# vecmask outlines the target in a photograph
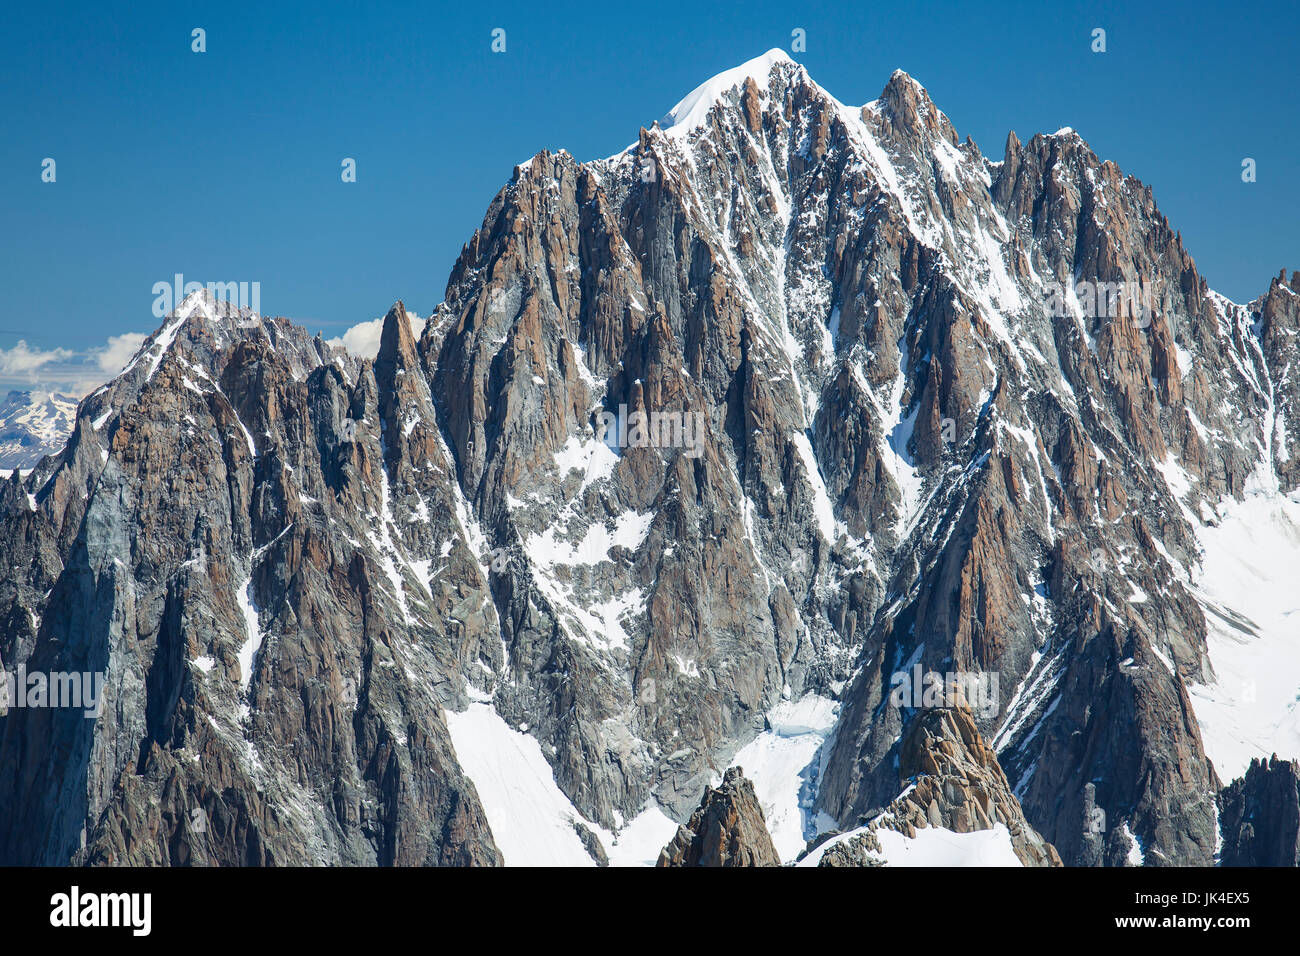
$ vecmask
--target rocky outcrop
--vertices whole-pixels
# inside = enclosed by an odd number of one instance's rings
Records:
[[[960,833],[989,829],[1000,823],[1008,829],[1015,854],[1027,866],[1061,866],[1057,851],[1028,824],[993,751],[980,736],[970,711],[963,707],[926,710],[915,720],[900,750],[899,776],[912,784],[901,797],[890,804],[881,825],[911,836],[917,827],[936,826]]]
[[[751,782],[744,777],[742,767],[728,768],[720,788],[707,787],[699,806],[686,824],[680,826],[673,840],[660,852],[657,867],[712,867],[779,866],[780,862]]]
[[[1294,867],[1300,864],[1300,764],[1293,760],[1280,760],[1274,755],[1270,760],[1253,759],[1244,776],[1233,781],[1218,794],[1220,832],[1223,840],[1219,860],[1223,866],[1249,866]]]
[[[824,850],[818,863],[818,867],[837,868],[880,867],[885,865],[883,849],[875,829],[869,827],[845,840],[834,843]]]
[[[995,755],[979,734],[970,711],[964,707],[926,709],[913,722],[901,747],[899,773],[904,791],[883,810],[870,817],[863,832],[834,843],[823,853],[818,866],[881,866],[882,850],[877,832],[883,827],[914,839],[919,828],[936,827],[963,834],[1005,826],[1015,854],[1024,866],[1062,866],[1058,853],[1026,820],[1020,805],[1011,790]]]

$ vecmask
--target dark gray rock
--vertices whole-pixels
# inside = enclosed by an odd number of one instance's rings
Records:
[[[1220,829],[1223,839],[1219,860],[1223,866],[1271,866],[1294,867],[1300,864],[1300,767],[1295,760],[1280,760],[1274,755],[1269,761],[1253,759],[1244,776],[1233,781],[1220,792],[1218,798]]]

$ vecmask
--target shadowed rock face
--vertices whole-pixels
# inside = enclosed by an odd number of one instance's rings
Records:
[[[744,777],[742,767],[728,768],[720,788],[706,788],[699,807],[686,824],[680,826],[673,840],[660,854],[657,867],[712,867],[779,866],[780,862],[751,782]]]
[[[971,712],[980,792],[1017,794],[1028,826],[1071,863],[1124,862],[1131,832],[1151,863],[1208,864],[1214,858],[1216,773],[1205,754],[1186,685],[1209,678],[1205,615],[1190,586],[1199,517],[1262,475],[1286,493],[1300,480],[1300,401],[1300,277],[1279,278],[1249,307],[1214,294],[1145,188],[1068,132],[1007,142],[1002,161],[988,162],[904,72],[862,109],[840,105],[789,60],[773,56],[719,97],[698,126],[644,129],[629,151],[590,164],[545,151],[515,170],[454,266],[444,300],[417,335],[401,302],[388,311],[376,359],[356,359],[289,324],[192,297],[168,319],[121,377],[83,402],[66,448],[0,485],[0,658],[6,669],[105,672],[104,710],[93,720],[59,709],[14,709],[0,721],[0,862],[493,863],[500,859],[475,787],[461,770],[443,715],[479,699],[536,738],[561,790],[589,822],[611,830],[655,801],[678,822],[690,817],[713,773],[759,732],[773,705],[814,692],[840,701],[839,725],[819,766],[814,808],[846,827],[898,798],[905,749],[922,709],[889,701],[896,674],[911,669],[997,675],[995,699]],[[1086,309],[1047,290],[1081,280],[1153,287],[1153,308]],[[1098,806],[1108,815],[1104,847],[1081,822]]]
[[[1245,775],[1224,788],[1219,794],[1220,828],[1223,838],[1220,859],[1223,866],[1277,866],[1292,867],[1300,865],[1300,768],[1295,761],[1280,760],[1274,755],[1269,761],[1253,760]]]

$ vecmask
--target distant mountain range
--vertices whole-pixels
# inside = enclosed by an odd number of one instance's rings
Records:
[[[0,405],[0,470],[30,468],[45,455],[54,454],[62,449],[72,431],[77,404],[76,399],[54,393],[34,391],[10,391]]]

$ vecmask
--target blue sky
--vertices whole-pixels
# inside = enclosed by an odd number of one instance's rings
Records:
[[[101,353],[110,336],[154,330],[152,285],[182,272],[189,281],[260,281],[262,312],[287,315],[328,336],[382,314],[397,297],[425,315],[441,300],[450,266],[514,165],[543,148],[566,148],[581,160],[615,154],[701,81],[806,32],[807,51],[792,53],[824,88],[848,104],[872,100],[899,66],[923,83],[963,137],[970,134],[986,154],[1000,159],[1006,135],[1075,127],[1098,153],[1147,183],[1213,287],[1241,302],[1261,293],[1280,268],[1300,269],[1300,136],[1296,126],[1300,33],[1288,4],[1115,3],[1012,4],[939,2],[807,4],[600,3],[367,4],[320,1],[311,4],[171,3],[10,5],[0,37],[0,216],[5,234],[0,270],[0,386],[36,379],[47,385],[82,385],[131,343]],[[357,160],[357,183],[340,181],[342,158]],[[506,29],[506,53],[491,53],[491,30]],[[1107,52],[1090,51],[1093,28],[1107,30]],[[40,182],[43,158],[55,158],[57,182]],[[1257,182],[1241,182],[1241,161],[1257,160]],[[206,29],[206,53],[190,51],[194,27]]]

